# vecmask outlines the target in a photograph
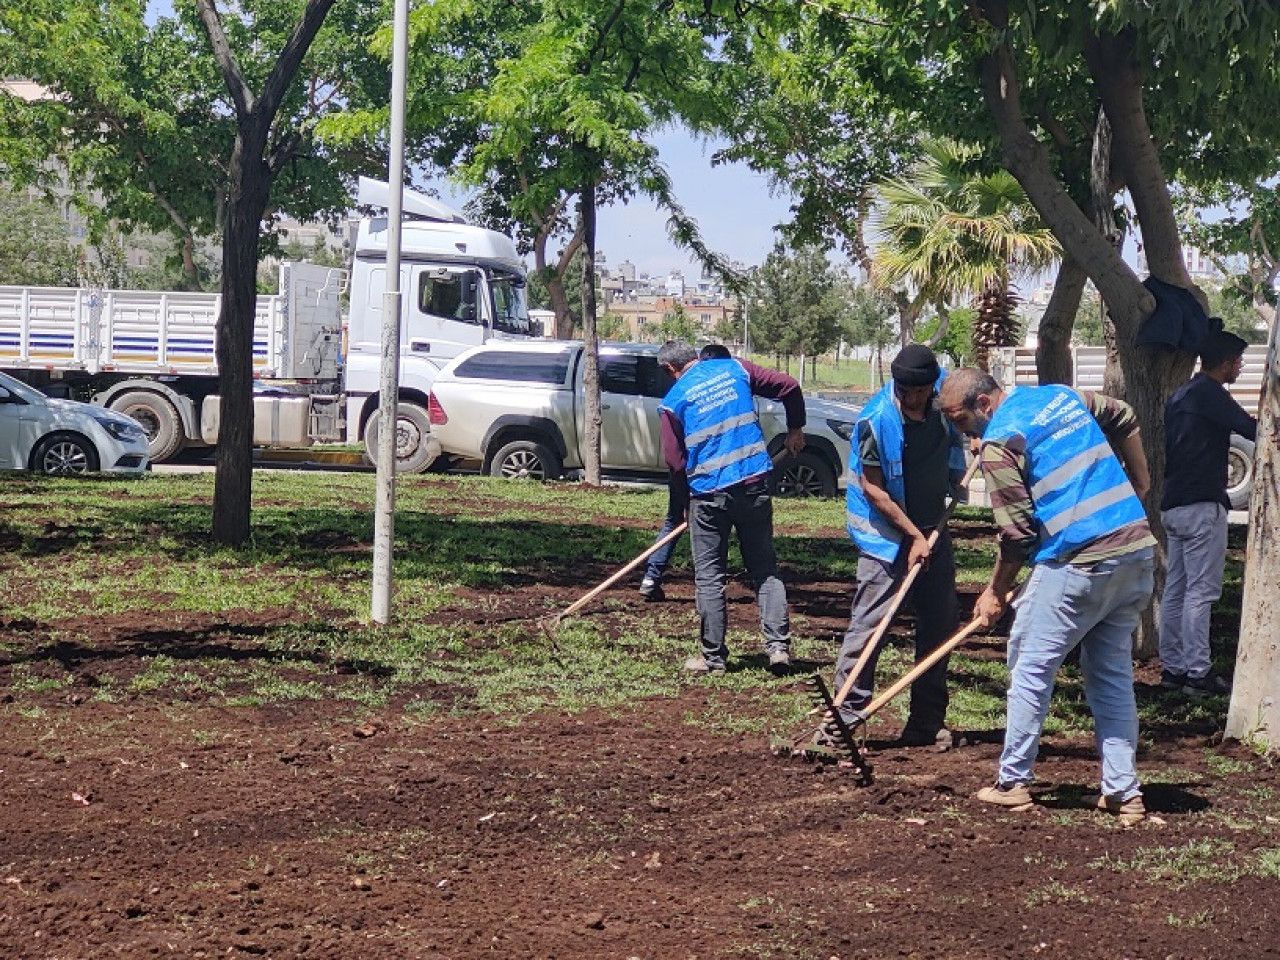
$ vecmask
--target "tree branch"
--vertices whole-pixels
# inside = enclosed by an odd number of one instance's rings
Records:
[[[308,0],[303,16],[279,56],[263,87],[261,96],[254,108],[255,112],[269,121],[274,118],[288,88],[301,64],[302,60],[336,0]],[[212,0],[198,0],[201,4],[212,3]]]
[[[292,157],[306,135],[300,130],[293,130],[285,137],[281,139],[271,151],[267,163],[273,179],[283,166]]]
[[[256,108],[257,104],[252,92],[243,78],[243,74],[228,41],[213,0],[196,0],[198,13],[203,23],[215,57],[234,105],[238,118],[244,121]]]

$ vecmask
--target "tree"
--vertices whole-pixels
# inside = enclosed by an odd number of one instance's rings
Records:
[[[892,322],[895,306],[885,298],[882,293],[868,286],[847,284],[848,302],[841,324],[843,336],[851,345],[869,347],[872,351],[873,383],[883,384],[883,367],[882,356],[884,349],[893,344],[897,338]]]
[[[334,110],[387,102],[387,74],[369,52],[369,40],[380,11],[380,0],[345,0],[333,18],[326,19],[337,0],[241,0],[221,12],[212,0],[177,0],[174,15],[147,24],[144,5],[130,0],[36,0],[0,8],[0,60],[48,87],[55,96],[19,107],[7,96],[3,111],[19,123],[0,137],[29,136],[65,162],[67,177],[101,208],[96,224],[142,225],[180,237],[186,278],[193,279],[195,238],[212,231],[222,234],[221,309],[216,332],[222,411],[214,505],[214,540],[239,544],[249,536],[252,423],[252,326],[255,307],[255,276],[264,229],[284,210],[301,219],[346,211],[353,174],[382,168],[376,153],[359,144],[329,148],[317,138],[317,125]],[[12,146],[0,148],[16,175],[42,183],[57,171],[28,164]]]
[[[48,286],[76,285],[78,277],[77,269],[79,254],[71,241],[67,223],[50,203],[21,194],[0,191],[0,284]]]
[[[873,283],[889,291],[903,284],[915,292],[914,302],[944,306],[961,297],[976,297],[978,313],[974,327],[976,355],[984,367],[987,348],[1016,345],[1015,298],[1010,284],[1013,275],[1047,267],[1060,253],[1058,243],[1037,216],[1016,180],[1004,170],[985,173],[975,167],[981,151],[948,139],[926,139],[922,145],[923,155],[902,177],[882,182],[877,189],[879,204],[872,220],[878,235],[872,253]],[[912,330],[904,324],[903,343],[912,339]],[[946,312],[938,335],[945,334]]]
[[[1073,328],[1074,343],[1081,346],[1103,346],[1105,342],[1103,316],[1104,306],[1095,288],[1090,283],[1081,297]],[[1070,372],[1067,378],[1059,382],[1070,383]]]
[[[843,277],[830,265],[825,249],[811,243],[791,250],[779,239],[755,275],[748,295],[753,305],[748,321],[752,343],[757,350],[788,355],[815,356],[833,348],[840,339],[840,323],[845,307]]]
[[[664,313],[661,319],[659,329],[660,336],[665,340],[683,340],[690,343],[695,343],[702,337],[703,333],[682,303],[676,302],[672,308]]]
[[[624,319],[621,315],[605,311],[599,318],[597,324],[597,333],[601,339],[619,342],[627,342],[631,339],[630,332]]]
[[[1263,388],[1260,400],[1254,470],[1254,492],[1251,500],[1248,543],[1246,548],[1241,627],[1233,688],[1225,734],[1240,740],[1255,740],[1272,750],[1280,749],[1280,653],[1275,640],[1280,634],[1280,607],[1275,600],[1275,585],[1280,578],[1280,500],[1280,322],[1272,322]]]

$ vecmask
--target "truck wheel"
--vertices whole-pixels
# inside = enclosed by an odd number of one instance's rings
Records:
[[[837,489],[837,479],[835,473],[822,457],[812,451],[804,450],[798,455],[785,457],[774,472],[777,495],[781,497],[834,497]]]
[[[1255,443],[1233,433],[1230,439],[1227,461],[1228,466],[1227,493],[1233,509],[1240,510],[1248,510],[1253,482],[1254,454]]]
[[[397,409],[395,448],[397,473],[420,473],[426,471],[436,459],[439,448],[430,442],[430,422],[426,410],[420,406],[408,403],[399,403]],[[375,410],[366,423],[364,434],[365,455],[371,463],[376,463],[380,413]]]
[[[491,476],[513,479],[528,479],[540,481],[559,479],[562,473],[562,464],[556,452],[544,445],[532,440],[518,440],[506,444],[499,449],[492,459],[489,471]]]
[[[142,426],[149,440],[149,459],[154,463],[166,462],[183,446],[184,434],[180,417],[173,404],[158,394],[140,390],[123,393],[112,400],[108,408],[134,418]]]
[[[100,468],[99,456],[92,442],[79,434],[67,433],[54,433],[42,439],[33,451],[31,462],[33,472],[44,475],[59,476],[79,475],[97,472]]]

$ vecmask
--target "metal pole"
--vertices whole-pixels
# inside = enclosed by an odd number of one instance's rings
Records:
[[[400,281],[408,40],[409,0],[394,0],[394,19],[388,173],[389,195],[386,266],[381,347],[381,356],[371,620],[384,625],[390,621],[394,543],[396,422],[400,357],[401,296]]]

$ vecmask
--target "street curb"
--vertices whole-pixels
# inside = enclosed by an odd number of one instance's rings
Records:
[[[369,466],[362,453],[353,452],[298,449],[266,449],[254,452],[254,464],[289,463],[311,463],[350,466]]]

